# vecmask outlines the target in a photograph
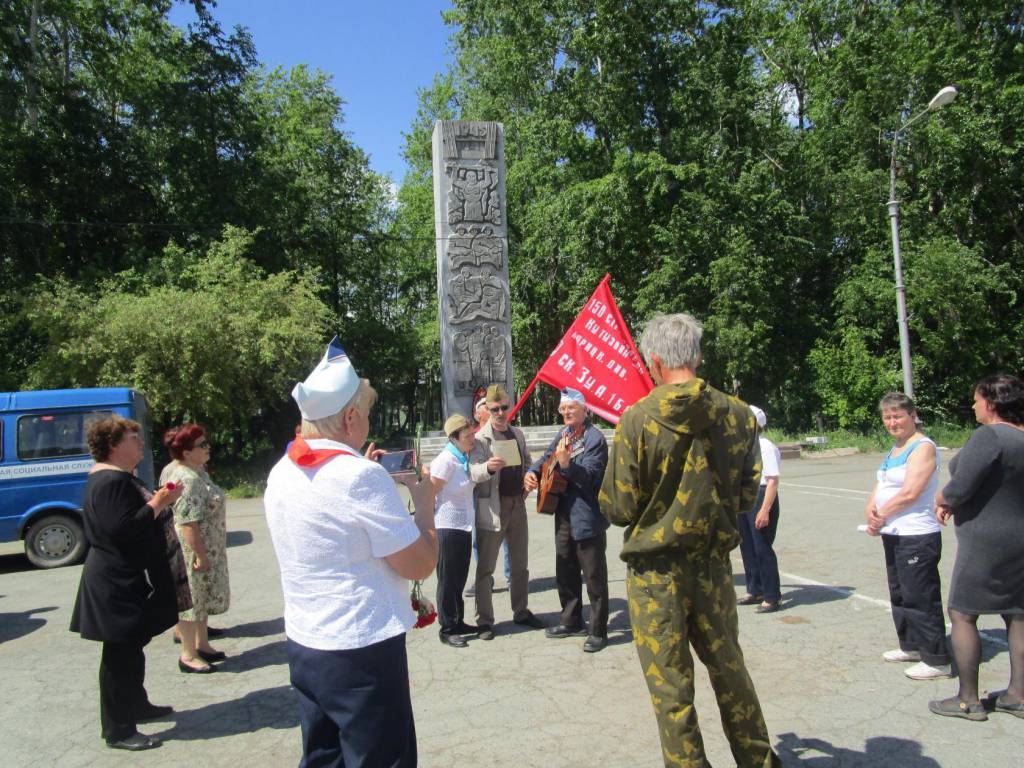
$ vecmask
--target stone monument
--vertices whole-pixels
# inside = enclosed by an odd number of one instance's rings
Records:
[[[438,121],[433,130],[433,166],[443,414],[445,418],[454,413],[471,414],[475,389],[500,381],[513,393],[503,126],[496,122]]]

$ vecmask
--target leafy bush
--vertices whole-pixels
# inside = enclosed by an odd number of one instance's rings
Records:
[[[129,270],[93,286],[76,285],[60,277],[43,281],[28,302],[26,316],[33,331],[49,340],[27,371],[27,386],[35,388],[129,386],[144,392],[156,427],[192,420],[208,424],[224,450],[242,461],[271,449],[270,432],[275,424],[284,430],[298,419],[288,395],[295,381],[302,379],[322,352],[329,310],[315,295],[315,275],[284,271],[269,275],[245,258],[254,234],[227,226],[222,238],[201,255],[168,245],[162,260],[144,275]]]

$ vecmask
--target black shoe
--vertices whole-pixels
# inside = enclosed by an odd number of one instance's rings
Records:
[[[155,737],[146,736],[137,732],[125,738],[117,740],[106,740],[106,744],[109,748],[133,751],[140,751],[155,748],[161,746],[161,740]]]
[[[147,704],[136,717],[136,722],[144,722],[163,718],[173,713],[174,711],[173,707],[168,705],[161,705]]]
[[[478,628],[478,637],[482,640],[488,641],[493,640],[496,634],[492,626],[486,625],[480,625]]]
[[[479,630],[476,626],[466,624],[465,622],[460,622],[451,631],[452,634],[460,635],[477,634]]]
[[[183,673],[188,674],[209,674],[214,672],[215,668],[208,664],[203,667],[193,667],[187,664],[179,658],[178,663],[179,670]]]
[[[737,600],[737,605],[743,606],[756,605],[761,603],[763,599],[763,596],[756,596],[747,594]]]
[[[583,631],[583,627],[572,627],[560,624],[554,627],[550,627],[545,630],[546,637],[551,638],[563,638],[579,634]]]
[[[597,652],[605,648],[607,644],[607,637],[589,635],[583,645],[583,651],[589,653]]]
[[[515,624],[535,629],[543,629],[547,626],[529,610],[520,617],[513,620]]]
[[[210,663],[214,663],[222,661],[226,659],[226,654],[220,651],[216,651],[212,653],[208,653],[198,649],[197,654],[203,661]]]
[[[777,612],[780,608],[780,601],[766,601],[763,602],[755,608],[755,612],[760,614]]]
[[[440,640],[441,642],[454,648],[463,648],[467,647],[468,643],[464,637],[456,634],[440,634]]]

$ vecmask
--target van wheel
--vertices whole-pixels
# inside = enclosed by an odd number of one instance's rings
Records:
[[[45,515],[33,522],[25,537],[25,552],[30,562],[35,566],[41,568],[55,568],[75,564],[83,559],[86,549],[86,543],[81,523],[70,516],[59,514]]]

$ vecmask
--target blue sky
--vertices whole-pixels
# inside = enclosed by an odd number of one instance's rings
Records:
[[[237,24],[249,28],[260,61],[269,67],[305,64],[331,74],[335,91],[344,99],[344,128],[355,143],[369,154],[371,167],[400,183],[405,167],[400,154],[403,131],[407,131],[417,110],[417,89],[431,85],[435,74],[446,70],[450,59],[448,51],[449,28],[442,22],[441,11],[451,6],[450,0],[389,0],[362,2],[351,0],[219,0],[213,14],[227,31]],[[190,3],[177,2],[170,13],[170,21],[183,26],[196,17]]]

